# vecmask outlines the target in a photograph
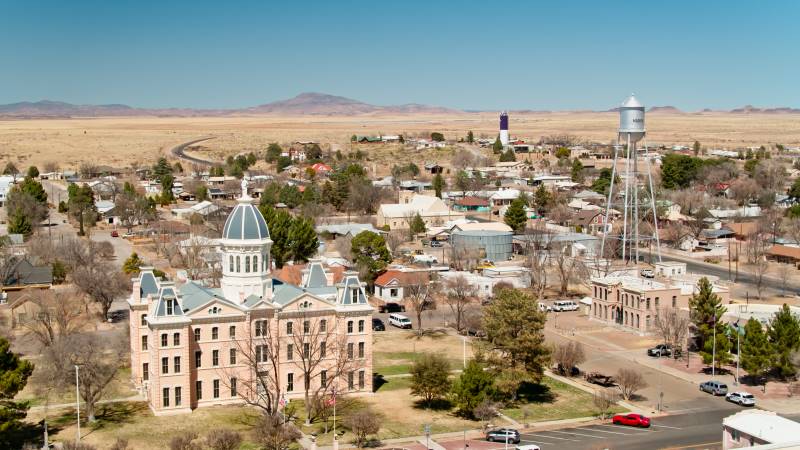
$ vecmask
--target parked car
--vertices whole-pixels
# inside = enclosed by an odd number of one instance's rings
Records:
[[[620,415],[615,415],[612,419],[612,423],[616,425],[622,425],[640,427],[646,428],[650,427],[650,419],[642,415],[638,414],[630,413],[632,414]]]
[[[372,321],[372,330],[375,331],[385,331],[385,325],[383,321],[381,319],[377,318],[373,318]]]
[[[486,436],[486,440],[490,442],[505,442],[517,444],[520,442],[520,433],[516,430],[508,428],[502,428],[494,430],[488,432]]]
[[[734,392],[726,394],[726,400],[740,405],[741,406],[755,406],[755,398],[752,394],[745,392]]]
[[[389,323],[394,326],[403,329],[412,329],[412,324],[411,320],[407,317],[403,315],[395,313],[389,314]]]
[[[672,350],[671,345],[667,344],[660,344],[656,346],[647,350],[648,356],[655,357],[669,356],[672,354]]]
[[[539,446],[531,444],[526,444],[528,445],[518,445],[514,447],[514,450],[542,450]]]
[[[711,394],[717,396],[722,395],[726,395],[728,391],[727,385],[719,381],[707,381],[700,384],[699,387],[700,390]]]
[[[443,247],[443,243],[439,241],[435,241],[435,240],[430,242],[430,247],[433,248],[439,248]]]
[[[651,269],[643,269],[640,271],[640,275],[645,278],[654,278],[655,276],[655,272]]]
[[[388,313],[405,312],[405,307],[397,303],[390,302],[383,305],[380,305],[379,310],[380,313]]]
[[[575,302],[570,300],[564,301],[555,301],[552,307],[552,311],[562,312],[567,311],[577,311],[579,308]]]
[[[111,237],[119,237],[119,234],[117,230],[113,230],[111,233]]]

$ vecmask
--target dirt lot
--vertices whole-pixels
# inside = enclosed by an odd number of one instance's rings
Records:
[[[147,162],[174,145],[202,136],[216,136],[206,145],[214,155],[225,155],[265,148],[270,141],[286,143],[301,140],[314,140],[339,146],[344,151],[349,150],[349,137],[354,134],[403,134],[407,136],[426,135],[433,131],[442,131],[449,140],[464,136],[469,129],[478,137],[494,137],[497,131],[497,115],[493,113],[463,113],[447,115],[281,116],[199,118],[155,117],[50,119],[0,121],[0,161],[11,160],[25,165],[57,161],[63,166],[75,168],[83,161],[125,167],[138,162]],[[724,113],[682,114],[653,113],[648,116],[648,138],[650,143],[677,143],[688,144],[698,139],[703,145],[728,148],[773,143],[796,145],[800,142],[800,115],[740,115]],[[588,140],[607,141],[613,139],[618,119],[615,113],[564,112],[560,113],[512,113],[511,118],[511,133],[516,136],[537,141],[542,136],[568,133]],[[390,146],[361,146],[367,153],[384,151],[389,156],[393,155]],[[437,156],[432,152],[421,156],[425,159]],[[395,157],[404,155],[395,151]]]

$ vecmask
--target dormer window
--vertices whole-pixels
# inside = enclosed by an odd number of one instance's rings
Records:
[[[173,315],[173,300],[171,299],[167,299],[166,302],[166,314],[169,315]]]
[[[352,289],[351,292],[351,303],[355,304],[358,303],[358,289]]]

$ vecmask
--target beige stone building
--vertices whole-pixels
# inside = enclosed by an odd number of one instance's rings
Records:
[[[303,269],[299,285],[286,283],[272,278],[270,252],[271,242],[265,220],[245,193],[227,219],[220,242],[223,265],[221,288],[210,288],[192,281],[179,286],[156,278],[151,268],[143,268],[138,278],[133,280],[133,290],[129,299],[131,364],[132,381],[145,395],[150,407],[157,415],[189,412],[196,408],[215,405],[250,403],[278,405],[283,399],[302,398],[307,392],[313,396],[327,396],[333,393],[367,394],[372,392],[372,311],[362,285],[355,273],[345,272],[337,283],[318,261],[312,261]]]
[[[451,221],[465,220],[465,213],[452,210],[438,197],[401,191],[400,203],[394,204],[382,204],[377,213],[377,224],[378,228],[388,225],[392,230],[399,229],[408,229],[410,220],[418,213],[428,227],[442,226]]]
[[[590,310],[591,319],[614,325],[639,334],[654,333],[654,320],[661,310],[670,308],[688,311],[690,298],[697,291],[697,283],[700,277],[682,274],[682,275],[669,278],[660,276],[654,279],[644,278],[634,271],[599,277],[591,277],[592,303]],[[713,291],[721,298],[723,303],[728,303],[729,293],[727,288],[713,283]]]

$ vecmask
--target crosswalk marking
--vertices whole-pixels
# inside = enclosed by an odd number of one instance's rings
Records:
[[[547,439],[553,439],[567,441],[580,442],[580,440],[574,439],[563,438],[554,436],[544,435],[542,436],[546,438]],[[536,435],[531,435],[534,437],[536,437]],[[541,434],[536,434],[539,435]]]
[[[650,426],[662,428],[674,429],[679,430],[683,428],[669,426],[659,425],[652,425]]]
[[[555,445],[555,443],[553,442],[549,442],[541,440],[536,440],[524,439],[526,440],[522,440],[521,443],[531,443],[540,444]]]
[[[630,427],[632,428],[625,428],[625,430],[643,433],[648,433],[653,431],[648,431],[647,429],[635,428]],[[613,428],[620,430],[620,426],[614,425],[607,425],[599,424],[595,426]]]

